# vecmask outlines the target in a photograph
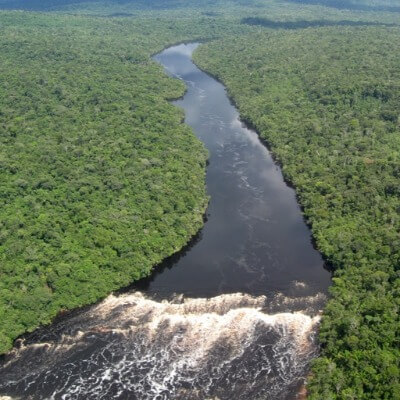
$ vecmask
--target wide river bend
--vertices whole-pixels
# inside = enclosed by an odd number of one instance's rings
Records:
[[[190,58],[198,43],[174,45],[154,57],[170,75],[184,80],[188,89],[184,98],[174,103],[184,109],[186,122],[208,149],[210,155],[207,173],[207,188],[211,199],[204,228],[189,247],[165,263],[150,277],[123,294],[110,296],[98,304],[73,313],[17,342],[17,347],[0,362],[0,394],[22,399],[86,399],[191,400],[218,399],[222,400],[295,399],[307,373],[309,362],[318,352],[316,337],[320,311],[324,304],[330,276],[319,253],[313,248],[310,232],[304,221],[293,190],[285,184],[281,172],[256,134],[241,123],[238,113],[229,100],[223,85],[196,67]]]

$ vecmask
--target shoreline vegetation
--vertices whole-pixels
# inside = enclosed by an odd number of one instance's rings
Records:
[[[397,44],[400,33],[398,29],[368,27],[339,29],[330,27],[296,32],[288,31],[284,33],[260,32],[232,40],[215,41],[200,47],[194,54],[195,62],[204,70],[209,71],[224,83],[245,121],[249,121],[267,142],[281,165],[285,176],[295,187],[306,218],[311,227],[318,247],[335,270],[330,300],[324,312],[320,333],[322,356],[314,362],[309,388],[311,399],[394,399],[399,393],[399,279],[398,275],[399,251],[399,194],[391,189],[397,178],[399,138],[399,117],[397,107],[399,97],[400,77],[396,69],[400,58],[400,49]]]
[[[160,23],[157,33],[149,37],[145,24],[100,23],[80,17],[78,27],[64,26],[65,21],[78,21],[73,17],[2,13],[1,20],[2,33],[0,43],[2,58],[0,62],[2,95],[0,99],[2,122],[0,126],[2,144],[1,161],[1,205],[0,254],[1,258],[0,333],[0,353],[9,350],[15,338],[51,321],[59,312],[83,306],[101,299],[111,292],[149,275],[153,267],[185,246],[202,226],[208,199],[204,186],[207,152],[189,128],[182,123],[182,111],[168,102],[184,94],[184,83],[166,76],[162,68],[150,59],[151,55],[176,42],[187,40],[187,35],[168,32],[168,25]],[[130,36],[121,41],[121,31]],[[42,42],[51,31],[51,41]],[[163,28],[167,32],[160,38],[159,33]],[[131,46],[142,35],[137,46]],[[107,39],[101,35],[108,29]]]
[[[0,11],[0,278],[0,354],[9,350],[15,338],[51,321],[60,311],[88,305],[150,273],[163,259],[178,252],[201,227],[208,200],[204,185],[207,153],[183,121],[183,112],[168,102],[185,94],[182,82],[167,77],[151,56],[176,43],[209,40],[197,49],[193,59],[199,67],[223,83],[245,122],[254,127],[271,150],[286,179],[293,184],[319,250],[335,269],[331,297],[325,310],[319,335],[323,353],[314,363],[308,388],[310,400],[400,399],[400,216],[400,112],[400,47],[399,18],[393,8],[400,5],[397,0],[385,0],[384,7],[391,12],[374,12],[375,0],[351,0],[352,10],[341,7],[346,1],[256,1],[244,4],[240,1],[194,2],[169,1],[170,7],[154,0],[156,11],[140,1],[117,3],[112,1],[74,2],[62,1],[50,14],[40,1],[41,12]],[[251,25],[242,22],[256,16],[259,24]],[[9,0],[0,0],[0,9],[10,4]]]

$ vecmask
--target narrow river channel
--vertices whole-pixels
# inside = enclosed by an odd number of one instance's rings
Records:
[[[318,352],[316,337],[320,311],[325,301],[330,278],[320,254],[313,248],[310,232],[304,221],[293,190],[284,181],[281,173],[255,132],[247,128],[240,122],[238,112],[230,102],[223,85],[196,67],[190,59],[198,43],[173,46],[154,57],[170,75],[185,80],[188,90],[184,98],[174,103],[184,109],[186,122],[208,149],[210,155],[207,173],[207,189],[211,198],[205,226],[190,246],[158,268],[151,277],[140,282],[124,294],[110,296],[99,304],[73,313],[19,341],[15,349],[0,362],[0,394],[20,399],[52,399],[223,400],[294,399],[307,373],[309,362]]]

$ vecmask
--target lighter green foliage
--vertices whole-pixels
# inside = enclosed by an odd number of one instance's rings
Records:
[[[312,399],[399,399],[400,323],[399,318],[400,288],[400,117],[400,30],[384,28],[341,28],[311,29],[275,33],[267,31],[240,37],[234,40],[221,40],[202,46],[194,56],[197,63],[223,80],[237,104],[243,118],[255,125],[283,166],[284,175],[294,183],[306,217],[311,225],[318,247],[336,269],[331,299],[325,310],[321,328],[322,357],[315,362],[310,386]]]
[[[150,55],[169,43],[185,39],[185,33],[170,33],[169,23],[159,22],[158,34],[152,34],[146,23],[131,23],[111,20],[10,13],[3,13],[1,17],[0,48],[0,287],[0,352],[6,351],[17,336],[49,321],[59,310],[74,308],[97,300],[111,291],[149,274],[153,266],[180,249],[201,228],[207,200],[204,183],[206,151],[187,126],[182,125],[182,113],[167,101],[184,94],[184,84],[167,77],[160,66],[150,60]]]

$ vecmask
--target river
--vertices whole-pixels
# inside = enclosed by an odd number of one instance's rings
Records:
[[[184,80],[188,89],[184,97],[173,103],[184,109],[186,122],[208,149],[210,155],[206,181],[210,200],[205,226],[187,248],[164,263],[152,275],[122,294],[114,294],[98,304],[72,313],[18,341],[15,349],[0,362],[0,394],[22,399],[84,399],[191,400],[218,399],[223,400],[294,399],[307,373],[310,360],[318,354],[316,335],[320,312],[325,302],[330,275],[321,256],[313,247],[310,231],[304,221],[293,190],[284,181],[280,170],[256,134],[241,123],[237,110],[228,99],[224,86],[195,66],[190,58],[198,43],[175,45],[154,57],[171,76]]]

